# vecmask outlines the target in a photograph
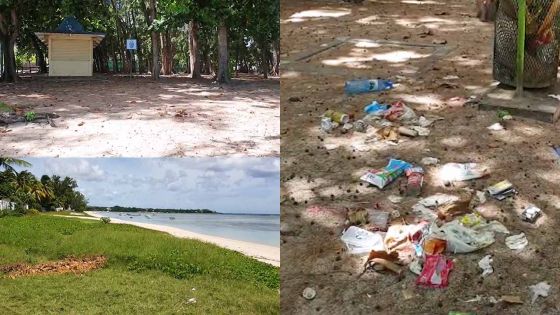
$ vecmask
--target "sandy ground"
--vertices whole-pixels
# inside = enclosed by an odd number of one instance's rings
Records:
[[[253,243],[229,239],[196,233],[181,229],[154,224],[133,222],[117,219],[111,219],[111,223],[122,224],[128,224],[148,229],[155,230],[171,234],[173,236],[181,238],[187,238],[194,239],[213,244],[231,250],[239,252],[245,255],[266,263],[276,266],[280,266],[280,248],[276,247]],[[104,215],[94,212],[84,212],[87,214],[96,218],[100,218]],[[64,217],[81,218],[77,216],[66,216]]]
[[[497,122],[496,111],[484,112],[463,104],[469,96],[481,96],[493,82],[491,69],[493,25],[480,22],[475,18],[474,1],[401,0],[366,1],[360,6],[337,1],[282,1],[281,16],[282,73],[281,106],[282,163],[281,176],[282,212],[281,221],[282,284],[281,297],[282,314],[446,314],[450,311],[469,311],[478,314],[560,314],[560,277],[558,243],[560,236],[560,164],[550,148],[551,144],[559,145],[560,126],[517,117],[506,123],[506,131],[491,131],[486,128]],[[489,201],[484,217],[501,221],[514,235],[524,231],[530,244],[520,252],[509,250],[504,243],[504,236],[498,235],[495,243],[484,249],[468,254],[449,255],[455,262],[448,289],[422,289],[415,285],[416,276],[407,270],[402,280],[390,273],[368,272],[359,278],[365,258],[348,255],[340,238],[344,226],[346,207],[371,207],[377,202],[384,211],[398,210],[407,215],[418,198],[408,197],[400,204],[392,204],[386,199],[390,195],[399,195],[397,182],[382,190],[363,185],[359,179],[366,169],[385,166],[389,158],[396,157],[417,164],[425,156],[438,157],[442,162],[479,162],[491,169],[491,176],[445,188],[435,175],[437,167],[428,167],[422,196],[429,196],[437,192],[455,193],[464,185],[479,190],[504,179],[510,179],[520,194],[510,201]],[[445,119],[434,124],[430,136],[404,139],[397,146],[365,141],[370,134],[325,134],[320,131],[320,116],[326,109],[336,109],[362,117],[362,108],[373,100],[388,102],[402,100],[420,114],[436,114]],[[343,97],[344,82],[350,78],[391,78],[400,85],[387,93]],[[543,210],[544,216],[534,225],[520,221],[519,216],[523,207],[532,202]],[[531,303],[529,286],[545,280],[553,286],[549,296]],[[494,256],[494,273],[483,279],[477,262],[488,253]],[[491,297],[498,299],[503,295],[519,295],[524,302],[521,306],[489,302]],[[309,52],[327,47],[341,36],[355,40],[306,58]],[[379,45],[371,40],[382,40],[429,45],[425,47],[399,45]],[[318,295],[310,302],[301,296],[306,287],[314,288]],[[429,46],[434,40],[447,40],[443,50]],[[478,296],[482,296],[480,302],[464,302]]]
[[[138,77],[96,76],[88,79],[34,77],[15,84],[0,84],[0,101],[16,107],[25,112],[55,113],[61,116],[55,120],[56,128],[47,124],[25,123],[13,124],[6,127],[0,126],[0,155],[17,156],[91,157],[110,156],[141,157],[234,155],[243,156],[277,156],[279,152],[279,79],[260,80],[252,76],[245,76],[233,80],[231,84],[221,86],[214,84],[208,79],[194,80],[184,77],[163,77],[157,84],[147,77]]]

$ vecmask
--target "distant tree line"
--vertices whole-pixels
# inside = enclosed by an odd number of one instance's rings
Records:
[[[255,72],[265,76],[279,74],[280,57],[279,24],[279,0],[0,0],[0,73],[4,81],[12,82],[18,80],[16,65],[30,59],[35,60],[41,73],[47,71],[47,47],[33,33],[53,31],[65,16],[75,16],[87,31],[102,32],[107,35],[100,45],[94,49],[94,70],[98,72],[128,72],[132,70],[139,73],[150,73],[154,79],[158,79],[160,74],[187,73],[194,79],[204,74],[211,74],[218,82],[228,82],[233,72]],[[138,49],[134,55],[127,51],[125,41],[130,38],[137,39]]]
[[[148,208],[128,207],[116,206],[110,207],[88,206],[88,211],[99,211],[122,212],[152,212],[157,213],[155,212],[162,213],[198,213],[213,214],[217,214],[218,212],[212,210],[206,209],[175,209],[153,208]]]
[[[24,212],[26,204],[29,209],[33,209],[43,211],[53,211],[58,208],[69,209],[76,211],[85,211],[87,206],[87,201],[84,195],[77,190],[78,186],[75,179],[68,177],[42,175],[40,179],[28,171],[23,171],[17,172],[13,166],[16,165],[24,167],[28,167],[32,165],[24,161],[10,158],[0,158],[0,169],[4,169],[0,173],[0,199],[8,200],[15,203],[17,212]]]

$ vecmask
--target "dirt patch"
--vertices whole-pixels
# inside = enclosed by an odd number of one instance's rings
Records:
[[[282,312],[291,314],[334,313],[403,314],[447,314],[451,311],[469,311],[478,314],[557,314],[560,297],[556,283],[560,283],[560,271],[554,262],[560,260],[557,249],[560,236],[560,164],[549,146],[558,143],[559,126],[519,117],[505,123],[506,130],[492,131],[487,128],[499,120],[495,111],[480,111],[465,103],[471,96],[480,97],[492,84],[492,52],[493,24],[477,21],[473,2],[449,1],[382,0],[355,5],[334,1],[283,1],[281,11],[282,79],[281,102],[281,195]],[[468,254],[448,255],[454,262],[448,287],[443,289],[422,288],[415,285],[417,275],[405,269],[401,278],[390,273],[368,272],[360,276],[366,257],[349,255],[340,239],[345,224],[346,208],[378,206],[385,211],[397,210],[408,218],[417,199],[439,193],[457,194],[465,186],[481,191],[504,179],[509,179],[520,193],[515,198],[501,202],[489,199],[486,218],[499,220],[514,234],[525,233],[530,243],[522,252],[515,252],[505,247],[503,235],[497,235],[495,243],[484,249]],[[418,114],[435,115],[445,118],[433,124],[429,137],[402,138],[398,145],[389,145],[380,141],[367,142],[364,134],[356,132],[325,134],[320,130],[321,115],[329,108],[363,117],[363,107],[375,100],[385,104],[401,100]],[[399,194],[399,183],[395,182],[382,190],[365,185],[360,179],[367,169],[384,167],[390,158],[399,158],[418,165],[423,157],[437,157],[442,163],[455,162],[477,162],[489,166],[490,176],[460,185],[445,186],[438,181],[437,166],[428,166],[421,197],[406,197],[396,205],[387,198]],[[343,96],[344,82],[350,78],[391,78],[400,85],[388,92],[350,97]],[[544,216],[534,225],[522,221],[520,217],[523,207],[532,202],[543,210]],[[552,285],[550,295],[531,304],[529,286],[545,281]],[[493,255],[494,273],[483,278],[478,263],[487,254]],[[504,295],[520,296],[525,304],[490,303],[490,297],[497,299]],[[445,40],[449,49],[436,51],[419,46]],[[313,287],[318,295],[312,300],[306,300],[301,294],[306,287]],[[324,49],[341,37],[350,37],[343,44]],[[377,45],[383,41],[387,43],[393,41],[399,45]],[[466,303],[478,296],[482,299]]]
[[[59,118],[37,123],[18,122],[9,124],[10,133],[0,133],[0,155],[17,156],[31,156],[88,157],[111,156],[143,157],[217,155],[278,156],[279,139],[270,138],[279,135],[279,78],[264,80],[254,76],[242,75],[226,85],[215,84],[209,79],[194,80],[182,75],[163,77],[157,83],[146,77],[128,77],[101,75],[90,78],[81,78],[66,80],[37,76],[12,84],[0,84],[0,101],[22,113],[33,112],[38,116],[48,113],[58,114]]]
[[[85,257],[81,258],[71,257],[58,261],[54,261],[35,265],[19,264],[0,266],[0,273],[4,273],[9,278],[50,274],[58,274],[71,273],[80,274],[104,267],[107,262],[107,258],[104,256],[95,256],[91,257]]]

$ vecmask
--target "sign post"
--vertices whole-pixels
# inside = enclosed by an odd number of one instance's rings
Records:
[[[126,47],[127,49],[130,53],[131,58],[130,59],[130,77],[132,77],[133,59],[134,55],[133,53],[136,49],[137,51],[137,40],[135,39],[127,39],[126,42]]]

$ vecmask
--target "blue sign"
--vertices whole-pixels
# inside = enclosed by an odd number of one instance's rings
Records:
[[[135,39],[127,39],[126,42],[126,46],[127,50],[137,50],[137,40]]]

